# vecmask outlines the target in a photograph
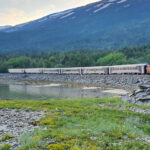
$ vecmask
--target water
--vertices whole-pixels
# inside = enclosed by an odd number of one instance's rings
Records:
[[[3,100],[46,100],[55,99],[74,98],[95,98],[107,96],[113,95],[110,93],[108,93],[104,91],[100,88],[92,87],[91,88],[87,87],[75,87],[59,84],[49,84],[45,85],[31,84],[26,84],[22,82],[17,82],[5,80],[0,80],[0,99]]]

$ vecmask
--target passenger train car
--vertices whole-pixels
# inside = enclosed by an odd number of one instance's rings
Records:
[[[148,65],[144,64],[137,64],[133,65],[121,65],[113,66],[109,67],[109,74],[145,74],[146,72],[146,66]]]
[[[27,68],[29,69],[24,69],[24,73],[31,74],[36,73],[37,74],[42,73],[42,69],[40,68]]]
[[[44,68],[42,69],[41,67],[41,72],[45,74],[61,74],[61,69],[57,68]]]
[[[146,64],[133,64],[131,65],[124,65],[108,66],[104,66],[90,67],[86,67],[62,68],[37,68],[19,69],[9,69],[8,72],[11,73],[34,74],[61,74],[59,75],[68,74],[77,74],[81,75],[96,74],[101,74],[105,75],[112,74],[150,74],[150,65]]]
[[[11,73],[25,73],[25,69],[9,69],[8,72]]]
[[[101,67],[86,67],[82,68],[82,74],[109,74],[109,67],[103,66],[99,66]]]
[[[82,68],[61,68],[61,74],[82,74]]]

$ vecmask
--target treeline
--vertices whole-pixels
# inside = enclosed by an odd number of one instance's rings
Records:
[[[10,68],[37,68],[41,67],[44,68],[48,68],[55,67],[53,68],[62,67],[70,67],[95,66],[116,65],[127,64],[146,63],[150,63],[150,45],[144,45],[146,46],[136,47],[134,48],[126,47],[120,50],[115,51],[113,50],[94,51],[92,50],[82,50],[65,52],[47,53],[36,54],[16,55],[15,56],[11,55],[0,55],[0,72],[2,73],[6,73],[9,67]]]

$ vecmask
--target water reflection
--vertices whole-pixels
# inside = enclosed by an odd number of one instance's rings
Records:
[[[108,96],[111,94],[103,92],[100,88],[90,88],[74,87],[63,85],[54,84],[44,85],[31,85],[21,84],[17,82],[14,82],[0,81],[0,99],[11,100],[46,100],[53,99],[72,98],[78,98],[99,97]]]

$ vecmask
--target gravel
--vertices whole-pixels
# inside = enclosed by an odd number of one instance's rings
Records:
[[[35,128],[39,128],[38,127],[35,123],[35,121],[40,119],[40,118],[44,116],[44,112],[43,111],[37,112],[39,111],[22,110],[12,109],[0,109],[0,138],[1,138],[7,134],[14,136],[15,138],[10,139],[3,142],[0,142],[0,145],[9,143],[10,144],[13,146],[11,147],[15,149],[18,145],[17,137],[21,135],[22,133],[29,132],[33,131]]]

